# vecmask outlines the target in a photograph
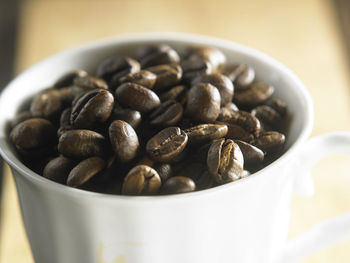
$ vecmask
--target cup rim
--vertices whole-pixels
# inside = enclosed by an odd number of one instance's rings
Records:
[[[26,167],[18,158],[12,159],[7,152],[12,152],[6,139],[0,139],[0,153],[4,160],[24,178],[35,184],[48,188],[51,190],[86,198],[101,199],[113,201],[120,200],[124,202],[142,201],[146,202],[159,200],[164,201],[194,198],[230,190],[239,187],[248,182],[255,180],[276,167],[282,164],[292,156],[311,133],[313,125],[313,104],[311,96],[302,81],[296,75],[293,71],[275,59],[264,53],[255,49],[232,41],[210,36],[189,33],[175,32],[144,32],[136,33],[126,34],[100,39],[69,48],[48,57],[34,64],[16,76],[3,90],[0,94],[0,104],[3,99],[4,93],[16,84],[16,80],[33,70],[39,68],[54,59],[63,56],[69,56],[74,53],[98,47],[102,48],[105,46],[122,44],[128,42],[165,41],[195,42],[205,45],[213,45],[228,49],[233,49],[248,56],[256,58],[268,64],[278,68],[284,75],[295,83],[294,89],[301,94],[306,103],[306,111],[304,112],[303,129],[297,138],[284,154],[267,166],[247,177],[239,180],[211,188],[203,190],[179,194],[148,196],[129,196],[100,193],[69,187],[50,180],[43,177]],[[5,120],[0,120],[0,129],[5,129],[6,125]]]

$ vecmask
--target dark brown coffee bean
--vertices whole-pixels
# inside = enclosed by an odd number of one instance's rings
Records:
[[[286,115],[287,111],[287,107],[286,103],[279,99],[275,98],[271,98],[264,102],[265,105],[269,106],[275,110],[283,117]]]
[[[229,139],[220,139],[213,142],[208,152],[207,163],[208,170],[214,178],[217,183],[222,184],[226,183],[240,179],[243,171],[243,167],[244,163],[243,155],[238,145]]]
[[[68,126],[63,126],[59,127],[59,129],[57,131],[57,138],[59,138],[62,134],[66,132],[66,131],[73,130],[73,126],[71,125],[66,125]]]
[[[242,111],[236,111],[226,108],[222,108],[219,115],[218,120],[218,121],[233,125],[235,125],[239,126],[248,132],[254,135],[254,136],[258,134],[260,130],[260,123],[258,119],[248,112]],[[239,141],[238,137],[233,139],[238,139]]]
[[[239,146],[244,158],[244,164],[245,168],[254,167],[261,165],[264,159],[264,153],[258,148],[254,146],[243,141],[237,140],[234,142]]]
[[[17,113],[16,116],[12,119],[11,124],[11,128],[15,127],[18,124],[33,117],[30,111],[22,111],[24,112]]]
[[[71,106],[73,101],[78,97],[80,97],[86,90],[82,87],[71,85],[73,86],[70,86],[64,87],[58,90],[63,105]]]
[[[104,136],[96,132],[88,130],[70,130],[65,132],[60,136],[58,146],[58,151],[64,155],[68,157],[76,158],[81,159],[94,156],[103,156],[106,151],[106,144]]]
[[[180,58],[177,52],[169,46],[164,44],[152,44],[150,45],[146,45],[139,48],[137,52],[137,56],[142,68],[145,68],[157,65],[176,63],[179,63],[180,59]]]
[[[193,86],[187,93],[187,100],[186,113],[190,116],[195,120],[201,122],[211,122],[216,120],[219,115],[220,111],[221,98],[218,89],[210,84],[202,83],[198,83]]]
[[[156,170],[160,177],[162,182],[164,182],[173,175],[173,173],[172,168],[170,164],[163,163],[159,163],[155,165],[154,164],[154,169]]]
[[[66,184],[67,179],[70,172],[73,168],[75,166],[75,162],[72,160],[63,156],[60,156],[55,158],[48,162],[43,171],[43,176],[46,178],[51,180],[62,184]]]
[[[10,134],[10,140],[14,143],[16,147],[25,150],[31,150],[46,146],[54,141],[56,137],[56,131],[54,127],[51,122],[45,119],[39,118],[31,118],[20,123],[13,128]]]
[[[60,126],[62,127],[70,125],[70,117],[72,109],[71,107],[67,108],[62,112],[62,113],[60,117]]]
[[[115,120],[122,120],[126,122],[132,126],[135,130],[140,124],[142,119],[140,112],[135,110],[119,108],[115,108],[113,114],[112,119]]]
[[[120,84],[129,82],[132,83],[138,84],[150,89],[152,89],[155,83],[156,83],[157,75],[149,71],[145,70],[142,70],[134,73],[130,73],[126,75],[119,79],[119,82]]]
[[[185,60],[181,61],[180,65],[182,69],[183,73],[183,78],[187,83],[191,83],[192,80],[197,77],[203,74],[209,74],[214,72],[212,64],[208,61],[204,61],[201,59],[187,59],[189,60]]]
[[[224,73],[230,80],[236,84],[236,90],[243,89],[252,83],[253,83],[255,76],[255,72],[253,68],[247,65],[243,64],[234,64],[229,66],[225,69]]]
[[[230,102],[223,107],[226,108],[227,108],[234,111],[239,111],[239,108],[232,102]]]
[[[60,113],[62,109],[62,103],[59,92],[58,90],[50,89],[49,89],[40,93],[36,96],[34,98],[31,104],[30,109],[32,116],[37,117],[42,117],[48,119],[52,119],[57,117]]]
[[[275,129],[279,129],[282,125],[282,122],[283,120],[280,114],[275,110],[271,107],[266,105],[262,105],[255,107],[251,112],[253,116],[257,117],[260,121],[261,122],[265,123],[271,127]]]
[[[144,87],[140,85],[132,83],[124,83],[116,89],[115,96],[117,101],[121,103],[124,106],[138,111],[142,113],[150,111],[160,105],[160,100],[158,96],[151,90]]]
[[[153,88],[155,90],[159,91],[175,85],[179,82],[180,82],[182,75],[182,71],[181,67],[177,64],[167,64],[163,65],[159,65],[147,68],[147,70],[153,73],[157,76],[156,78],[156,82]]]
[[[206,170],[205,171],[201,173],[200,177],[196,180],[195,181],[196,186],[196,190],[202,190],[210,188],[214,186],[214,180],[210,173]]]
[[[176,127],[170,127],[164,129],[151,138],[147,143],[146,150],[150,157],[155,160],[159,162],[168,162],[182,152],[187,144],[188,138],[186,134],[180,128]]]
[[[104,79],[104,80],[108,81],[113,78],[113,82],[118,80],[129,73],[134,73],[139,71],[140,69],[140,64],[135,60],[129,57],[118,56],[114,56],[106,59],[100,63],[97,69],[97,76]]]
[[[244,107],[254,107],[265,102],[266,100],[270,98],[274,91],[274,88],[270,85],[269,85],[262,83],[253,83],[244,89],[240,90],[236,90],[234,97],[234,101],[239,107],[243,106]]]
[[[193,85],[197,83],[207,83],[211,84],[218,89],[219,92],[221,97],[221,106],[224,106],[232,101],[234,90],[233,84],[232,83],[229,78],[226,77],[226,76],[219,73],[213,73],[211,74],[207,74],[201,75],[197,77],[192,81],[192,85]]]
[[[152,125],[159,126],[169,126],[177,124],[181,119],[183,114],[183,108],[181,104],[173,100],[169,100],[163,103],[150,114],[150,122]]]
[[[218,49],[213,47],[207,46],[194,46],[187,48],[185,51],[185,60],[196,60],[209,61],[213,68],[213,71],[220,71],[224,66],[226,62],[226,58],[224,54]]]
[[[175,100],[181,103],[182,105],[183,100],[186,95],[186,87],[182,85],[177,85],[179,86],[172,87],[170,90],[163,93],[159,95],[160,100],[163,102],[167,101],[168,100]]]
[[[285,142],[285,136],[282,134],[278,132],[274,131],[268,131],[270,132],[265,132],[260,134],[255,140],[253,144],[257,147],[263,151],[267,153],[273,153],[278,151],[282,149]]]
[[[96,124],[103,123],[108,119],[112,111],[114,103],[114,98],[112,94],[108,90],[100,89],[96,89],[88,92],[81,96],[75,103],[72,108],[71,116],[70,121],[74,128],[93,128]]]
[[[84,184],[103,170],[105,166],[105,161],[99,157],[91,157],[82,161],[71,170],[68,176],[67,181],[67,185],[73,187],[78,187]]]
[[[139,147],[139,142],[138,137],[134,129],[127,122],[120,120],[114,120],[109,127],[109,136],[111,144],[120,162],[126,162],[130,161],[136,157],[138,153]]]
[[[129,195],[152,195],[157,193],[161,186],[161,179],[157,172],[152,168],[148,166],[144,165],[138,165],[131,169],[125,178],[122,188],[122,194]]]
[[[163,186],[161,190],[163,194],[176,194],[183,193],[192,192],[196,190],[196,186],[194,182],[191,178],[182,176],[176,176],[169,178],[163,185]]]
[[[229,139],[240,140],[250,143],[254,140],[254,135],[241,126],[240,125],[228,122],[223,122],[217,121],[214,123],[227,125],[228,129],[228,131],[226,137],[227,138]]]
[[[87,90],[92,89],[108,89],[108,86],[106,82],[102,79],[97,77],[90,76],[87,76],[83,77],[78,77],[74,79],[73,84],[75,86],[77,86]]]
[[[54,88],[58,89],[66,87],[72,85],[74,79],[78,77],[84,77],[88,75],[85,71],[78,69],[69,72],[63,75],[57,80],[53,86]]]
[[[228,129],[227,125],[215,124],[202,124],[190,128],[185,130],[186,135],[187,134],[189,142],[187,143],[194,144],[202,144],[208,142],[212,140],[218,139],[226,136],[227,134]]]

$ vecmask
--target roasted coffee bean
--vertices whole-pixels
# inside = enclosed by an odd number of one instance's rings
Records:
[[[119,108],[115,108],[113,114],[112,119],[115,120],[122,120],[126,122],[132,126],[135,130],[140,124],[142,119],[140,112],[135,110]]]
[[[176,63],[179,63],[180,59],[180,58],[178,54],[174,49],[167,45],[163,44],[150,44],[152,45],[147,45],[139,48],[137,52],[137,56],[142,68],[145,68],[157,65]]]
[[[11,128],[15,127],[18,124],[33,117],[30,111],[24,111],[19,113],[12,119],[11,124]]]
[[[147,88],[152,89],[155,83],[156,83],[157,75],[149,71],[145,70],[141,70],[139,71],[134,73],[130,73],[120,78],[118,82],[120,83],[120,84],[129,82],[132,83],[138,84]]]
[[[162,182],[164,182],[173,175],[173,173],[171,165],[166,163],[159,163],[155,165],[154,164],[154,169],[156,170],[160,177]]]
[[[72,110],[72,108],[68,107],[70,108],[66,108],[63,112],[62,110],[62,113],[60,117],[60,127],[62,127],[70,125],[70,118]]]
[[[232,102],[230,102],[223,107],[226,108],[230,109],[234,111],[239,111],[239,108]]]
[[[287,111],[287,107],[286,103],[279,99],[275,98],[271,98],[264,102],[265,105],[269,106],[275,110],[283,117],[285,116]]]
[[[99,157],[91,157],[82,161],[71,170],[68,176],[67,181],[67,185],[73,187],[78,187],[82,185],[98,174],[104,169],[105,165],[105,161]]]
[[[66,125],[68,126],[63,126],[59,127],[59,129],[57,131],[57,138],[59,138],[62,134],[66,132],[66,131],[73,130],[73,126],[71,125]]]
[[[70,86],[64,87],[58,90],[63,105],[70,106],[72,105],[72,103],[76,98],[81,96],[81,95],[87,90],[82,87],[71,85],[73,86]]]
[[[138,137],[135,131],[130,124],[124,121],[120,120],[114,120],[109,127],[109,135],[110,141],[119,161],[122,162],[126,162],[130,161],[136,157],[138,153],[139,149],[139,142]]]
[[[12,130],[10,134],[10,139],[14,144],[18,148],[25,150],[32,150],[40,148],[46,146],[54,141],[56,137],[55,133],[56,133],[55,129],[51,122],[45,119],[39,118],[31,118],[20,123],[15,126]]]
[[[161,186],[161,179],[157,172],[152,168],[148,166],[144,165],[138,165],[131,169],[125,178],[122,188],[122,193],[128,195],[152,195],[157,193]]]
[[[205,171],[201,173],[200,177],[196,180],[195,181],[196,186],[196,190],[202,190],[210,188],[214,186],[214,180],[210,173],[206,170]]]
[[[77,69],[69,72],[63,75],[57,80],[53,86],[54,88],[58,89],[72,85],[74,79],[78,77],[84,77],[88,75],[84,70]]]
[[[262,163],[264,159],[264,153],[258,148],[250,144],[243,141],[237,140],[235,142],[239,147],[243,155],[244,159],[244,164],[245,168],[256,167],[262,164]]]
[[[193,86],[187,93],[187,100],[186,113],[195,120],[201,122],[212,122],[216,120],[219,115],[220,111],[220,107],[221,99],[220,94],[217,88],[216,88],[210,84],[204,83],[198,83]]]
[[[278,132],[274,131],[268,131],[270,132],[265,132],[260,134],[254,141],[254,145],[263,151],[267,153],[273,153],[278,151],[282,149],[285,142],[285,136],[282,134]]]
[[[186,87],[182,85],[177,85],[179,86],[172,87],[170,90],[163,93],[159,95],[160,100],[163,102],[167,101],[168,100],[175,100],[181,103],[182,105],[183,100],[186,95]]]
[[[234,101],[240,108],[240,106],[245,107],[254,107],[265,102],[266,100],[270,98],[274,91],[274,88],[270,85],[269,85],[262,83],[253,83],[244,89],[238,90],[235,93],[234,97]]]
[[[153,91],[142,86],[137,84],[131,83],[124,83],[116,89],[115,96],[117,101],[121,103],[124,106],[138,111],[142,113],[151,111],[152,110],[160,105],[160,100],[158,96]]]
[[[53,89],[49,89],[40,93],[36,96],[34,98],[31,104],[30,109],[32,116],[37,117],[42,117],[48,119],[53,119],[57,117],[60,113],[62,109],[62,102],[58,90]]]
[[[103,156],[106,152],[106,144],[104,136],[96,132],[88,130],[70,130],[65,132],[59,137],[58,150],[60,153],[68,157],[76,158],[77,159],[81,159],[90,157],[95,156]]]
[[[95,89],[97,90],[92,90],[86,93],[79,98],[73,106],[72,109],[70,120],[74,128],[86,129],[87,128],[93,128],[96,124],[103,123],[108,119],[112,111],[114,103],[114,98],[112,94],[108,90],[100,89]]]
[[[188,136],[181,129],[177,127],[170,127],[164,129],[158,133],[147,142],[146,149],[147,152],[151,158],[159,162],[168,162],[182,152],[187,144],[188,140]]]
[[[226,77],[226,76],[219,73],[213,73],[211,74],[207,74],[201,75],[197,77],[192,81],[192,85],[196,84],[197,83],[207,83],[211,84],[218,89],[219,92],[221,97],[221,106],[224,106],[231,102],[233,97],[234,89],[233,85],[229,78]]]
[[[191,178],[182,176],[176,176],[169,178],[163,185],[161,190],[163,194],[174,194],[192,192],[196,190],[196,186],[194,182]]]
[[[147,70],[153,73],[157,76],[156,78],[156,82],[153,88],[154,90],[159,91],[175,85],[181,80],[182,76],[182,68],[177,64],[166,64],[162,65],[159,65],[147,68]]]
[[[191,83],[192,80],[197,77],[203,74],[209,74],[214,72],[212,64],[208,61],[204,61],[201,59],[189,59],[187,60],[181,61],[180,65],[182,69],[183,73],[183,78],[187,83]]]
[[[224,54],[218,49],[213,47],[205,46],[194,46],[187,48],[185,51],[185,60],[198,60],[207,61],[212,65],[213,69],[213,71],[220,71],[224,66],[226,62],[226,58]]]
[[[57,137],[59,138],[65,131],[72,130],[73,128],[73,127],[70,123],[71,110],[73,109],[69,108],[66,108],[62,113],[60,119],[60,126],[58,130],[57,131]]]
[[[97,77],[89,76],[86,76],[82,77],[78,77],[74,79],[73,84],[74,85],[83,88],[87,90],[92,89],[108,89],[108,86],[106,82],[102,79]]]
[[[59,183],[64,184],[66,183],[69,174],[75,165],[75,162],[72,160],[63,156],[60,156],[55,158],[48,162],[43,171],[43,176],[46,178]]]
[[[217,124],[222,124],[227,125],[228,129],[228,131],[226,137],[227,138],[237,140],[241,140],[250,143],[254,140],[254,135],[243,127],[237,124],[232,123],[228,122],[224,122],[216,121]]]
[[[177,124],[181,119],[183,114],[183,108],[181,104],[173,100],[169,100],[163,103],[150,114],[149,119],[150,117],[150,122],[152,125],[159,126],[169,126]]]
[[[212,140],[218,139],[226,136],[228,129],[227,125],[215,124],[202,124],[190,128],[185,130],[184,130],[188,137],[188,143],[191,144],[202,144],[208,142]]]
[[[140,64],[135,60],[129,57],[118,56],[114,56],[108,58],[101,62],[97,69],[97,76],[107,81],[111,80],[113,78],[113,82],[118,80],[129,73],[134,73],[139,71],[140,69]]]
[[[214,178],[217,183],[221,184],[226,183],[240,179],[243,171],[243,167],[244,163],[243,155],[238,145],[229,139],[220,139],[213,142],[208,152],[207,163],[208,170]]]
[[[253,116],[257,117],[260,121],[267,124],[275,129],[279,129],[282,125],[282,120],[283,122],[281,115],[275,110],[271,107],[266,105],[262,105],[255,107],[251,112]]]
[[[248,112],[242,111],[236,111],[226,108],[222,108],[219,115],[218,120],[219,122],[223,122],[228,124],[229,131],[230,129],[229,123],[231,126],[235,125],[239,126],[251,134],[256,135],[260,132],[260,127],[261,129],[260,123],[258,119]],[[240,139],[238,138],[232,138],[235,139]]]
[[[229,66],[225,69],[224,73],[230,80],[236,84],[236,90],[244,89],[246,87],[252,83],[253,83],[255,76],[255,72],[253,68],[247,65],[243,64],[234,64]]]

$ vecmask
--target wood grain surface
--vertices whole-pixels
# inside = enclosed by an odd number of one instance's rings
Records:
[[[38,61],[61,50],[95,39],[134,32],[157,31],[181,31],[215,36],[235,41],[258,49],[272,56],[292,69],[307,86],[314,100],[315,118],[313,135],[339,130],[350,130],[350,81],[345,49],[332,2],[324,0],[249,0],[215,0],[179,0],[175,1],[153,0],[26,0],[21,6],[16,63],[17,73]],[[294,197],[291,231],[290,235],[295,236],[307,230],[315,223],[323,219],[342,214],[350,209],[350,197],[349,192],[350,182],[349,169],[350,157],[338,156],[325,159],[314,167],[313,172],[316,189],[316,195],[310,199]],[[1,235],[0,244],[0,263],[29,263],[33,262],[20,215],[18,202],[12,177],[7,169],[5,177],[5,186],[3,198]],[[320,252],[301,262],[306,263],[327,263],[331,262],[344,263],[350,262],[350,241],[343,243]]]

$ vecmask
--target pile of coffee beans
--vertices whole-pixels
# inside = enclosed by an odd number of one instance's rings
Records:
[[[24,109],[13,119],[9,136],[24,164],[46,178],[73,187],[110,194],[141,195],[174,194],[206,189],[244,178],[266,166],[282,154],[285,139],[287,108],[284,102],[273,96],[274,86],[255,80],[255,70],[250,65],[226,63],[226,57],[220,50],[207,46],[189,46],[181,54],[167,44],[152,44],[139,47],[133,58],[117,54],[101,61],[93,75],[79,69],[69,72],[57,80],[52,86],[35,95]]]

